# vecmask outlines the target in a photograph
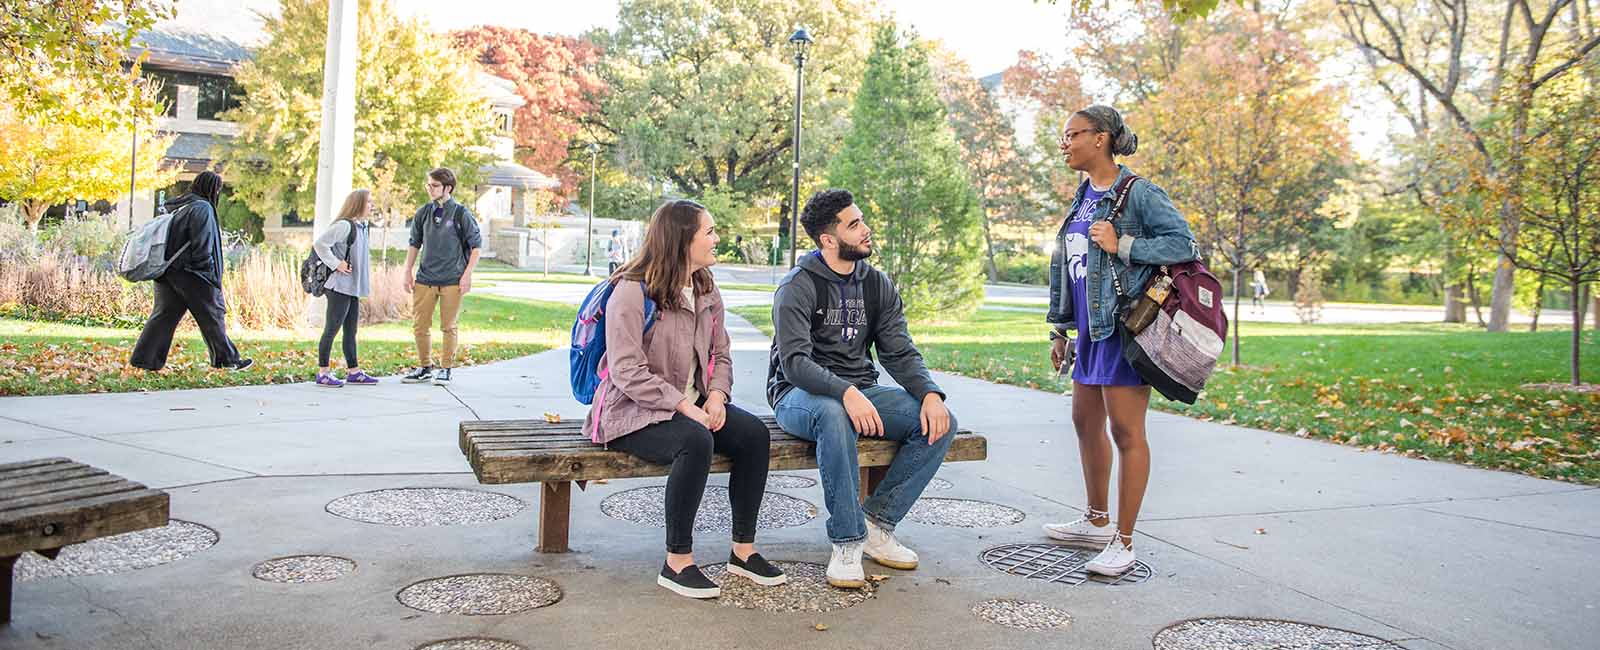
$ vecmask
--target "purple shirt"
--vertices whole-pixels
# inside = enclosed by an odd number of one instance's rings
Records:
[[[1077,323],[1077,358],[1071,378],[1078,383],[1093,385],[1137,386],[1145,383],[1123,358],[1120,335],[1113,335],[1099,342],[1092,341],[1089,332],[1089,310],[1086,286],[1087,255],[1105,255],[1101,249],[1092,245],[1088,235],[1098,201],[1111,190],[1098,190],[1091,183],[1086,190],[1078,210],[1071,215],[1065,240],[1068,272],[1071,278],[1070,291]]]

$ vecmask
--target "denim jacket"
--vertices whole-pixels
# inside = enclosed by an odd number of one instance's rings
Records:
[[[1173,205],[1164,190],[1145,179],[1132,185],[1123,214],[1112,222],[1119,237],[1116,262],[1091,240],[1086,282],[1090,338],[1096,342],[1114,334],[1120,302],[1116,294],[1111,273],[1119,273],[1124,296],[1138,295],[1156,267],[1198,260],[1198,249],[1186,221]],[[1065,241],[1070,218],[1078,209],[1088,185],[1086,179],[1079,187],[1056,236],[1050,267],[1050,307],[1045,319],[1059,330],[1072,334],[1078,326],[1072,299]],[[1116,197],[1108,192],[1094,209],[1094,221],[1104,220]],[[1120,166],[1118,183],[1133,173],[1125,166]]]

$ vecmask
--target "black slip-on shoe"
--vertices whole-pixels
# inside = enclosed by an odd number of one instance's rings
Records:
[[[748,559],[741,561],[735,554],[731,553],[727,565],[727,571],[731,574],[744,577],[759,585],[766,586],[776,586],[784,584],[787,578],[785,574],[758,553],[752,553]]]
[[[720,596],[720,586],[706,577],[696,565],[689,565],[680,572],[673,572],[665,563],[658,578],[658,585],[686,597],[698,599],[705,599],[716,598]]]

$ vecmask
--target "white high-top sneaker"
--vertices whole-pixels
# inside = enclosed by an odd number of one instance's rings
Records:
[[[1111,577],[1119,576],[1133,567],[1136,561],[1136,555],[1132,547],[1125,544],[1131,544],[1132,540],[1131,536],[1124,537],[1119,533],[1097,556],[1086,564],[1085,568],[1088,572]]]
[[[865,586],[865,577],[861,561],[863,549],[863,543],[858,541],[844,544],[834,544],[831,558],[825,573],[827,582],[834,587],[845,588],[861,588]]]
[[[1092,545],[1096,547],[1102,547],[1107,544],[1115,537],[1116,529],[1110,522],[1103,526],[1096,526],[1091,520],[1108,514],[1090,509],[1085,516],[1067,523],[1047,523],[1042,526],[1044,534],[1051,539],[1077,544]]]
[[[902,570],[915,570],[918,565],[918,554],[898,542],[893,532],[883,530],[870,519],[866,519],[867,535],[863,551],[865,556],[886,567]]]

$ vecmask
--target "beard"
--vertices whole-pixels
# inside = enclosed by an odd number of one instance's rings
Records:
[[[872,250],[870,246],[864,245],[851,245],[840,242],[839,253],[840,260],[853,262],[869,258],[872,254]]]

